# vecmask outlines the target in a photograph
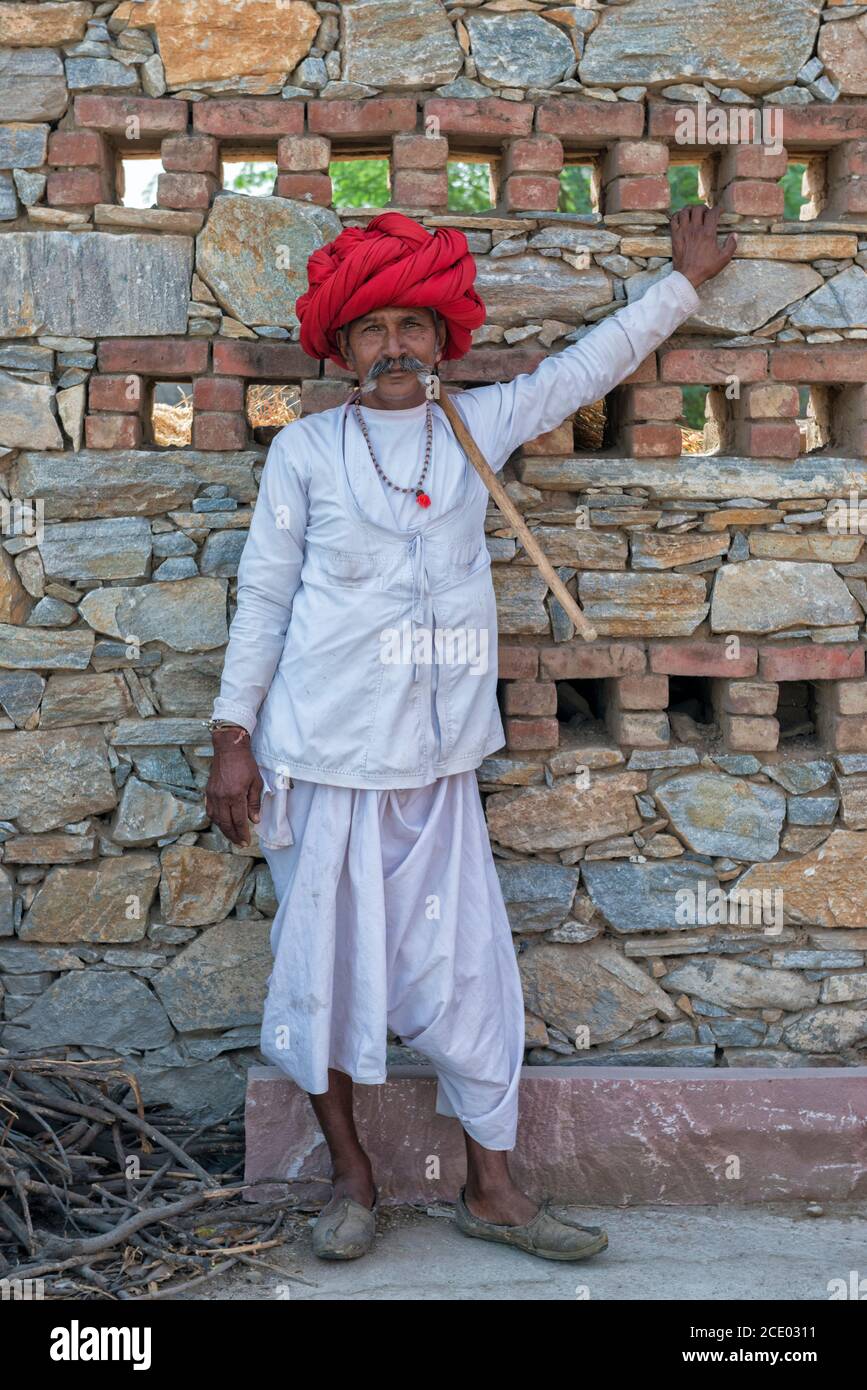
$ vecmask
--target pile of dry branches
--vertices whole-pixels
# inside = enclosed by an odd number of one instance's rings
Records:
[[[138,1300],[172,1298],[242,1263],[275,1271],[284,1280],[298,1277],[261,1259],[261,1252],[284,1243],[294,1212],[312,1209],[290,1197],[262,1204],[242,1201],[245,1185],[230,1179],[244,1164],[243,1116],[240,1107],[225,1118],[199,1126],[174,1114],[157,1126],[146,1118],[136,1078],[116,1060],[79,1062],[48,1058],[14,1058],[0,1049],[0,1279],[33,1282],[45,1299]]]

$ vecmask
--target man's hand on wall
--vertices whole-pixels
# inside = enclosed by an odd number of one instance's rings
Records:
[[[717,226],[722,209],[721,204],[709,209],[704,203],[686,206],[677,211],[670,220],[673,268],[688,278],[695,288],[718,274],[731,260],[737,245],[737,236],[732,232],[720,248],[718,244]]]

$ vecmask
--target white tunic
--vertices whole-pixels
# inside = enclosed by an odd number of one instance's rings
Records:
[[[343,406],[306,417],[282,429],[271,444],[238,574],[238,601],[213,714],[243,724],[251,733],[252,752],[260,764],[303,780],[380,789],[424,786],[443,776],[475,768],[506,741],[497,703],[497,619],[484,522],[489,496],[437,403],[433,402],[434,451],[426,485],[433,504],[423,510],[409,494],[391,495],[376,472],[353,412]],[[575,343],[512,381],[466,390],[452,398],[491,467],[498,470],[521,443],[554,427],[579,406],[604,396],[697,308],[698,296],[687,278],[675,270],[650,287],[640,300],[614,313]],[[424,453],[425,404],[404,412],[364,410],[379,463],[390,478],[404,485],[415,485]]]

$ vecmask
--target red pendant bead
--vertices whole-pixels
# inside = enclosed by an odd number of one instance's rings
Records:
[[[423,491],[416,492],[416,499],[419,505],[423,507],[428,507],[431,503],[430,497]]]

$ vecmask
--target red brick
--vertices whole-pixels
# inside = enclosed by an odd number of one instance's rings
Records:
[[[741,393],[739,405],[744,418],[753,419],[786,418],[795,419],[799,414],[799,393],[795,386],[771,383],[748,384]]]
[[[194,134],[170,137],[161,143],[161,160],[164,170],[171,172],[191,172],[217,175],[219,171],[219,142],[209,135]]]
[[[673,103],[661,100],[655,100],[651,97],[647,102],[648,117],[646,137],[676,143],[679,151],[681,147],[681,141],[677,138],[683,122],[683,110],[691,104],[684,102]],[[720,107],[713,108],[708,102],[708,112],[712,109],[720,111]],[[694,104],[696,112],[698,104]]]
[[[838,218],[844,216],[860,216],[862,220],[867,211],[867,180],[861,177],[842,184],[832,185],[828,191],[824,214],[827,218]]]
[[[88,402],[90,411],[133,413],[140,413],[144,398],[144,389],[141,377],[135,374],[125,375],[92,375],[89,382]]]
[[[193,126],[195,131],[216,136],[225,139],[281,136],[302,134],[304,126],[304,113],[303,102],[278,98],[241,98],[237,99],[211,99],[195,104],[193,110]]]
[[[867,140],[847,140],[828,152],[828,171],[829,183],[838,179],[861,178],[867,177]]]
[[[544,351],[528,348],[480,348],[471,350],[461,359],[440,363],[439,376],[445,381],[492,383],[510,380],[520,374],[533,371],[544,359],[546,355]],[[326,374],[328,374],[330,363],[326,363]]]
[[[825,217],[867,213],[867,140],[848,140],[829,152],[827,163],[827,199],[824,213]]]
[[[188,119],[188,102],[177,99],[87,94],[76,96],[74,104],[76,125],[99,130],[125,138],[132,145],[143,135],[168,135],[186,130]]]
[[[178,210],[193,209],[208,209],[218,186],[218,180],[211,174],[185,173],[163,173],[158,176],[157,187],[157,202],[160,207]]]
[[[307,102],[307,124],[310,133],[343,138],[355,136],[391,135],[396,133],[415,130],[417,121],[417,105],[415,97],[379,97],[360,100],[312,100]]]
[[[557,690],[554,681],[513,680],[506,683],[504,690],[504,710],[508,715],[527,716],[556,716],[557,706]]]
[[[806,107],[782,107],[782,139],[785,146],[824,148],[843,140],[867,139],[867,103],[861,102],[839,102],[826,106],[820,103],[812,103]]]
[[[142,425],[139,416],[118,414],[116,415],[88,415],[85,419],[85,438],[87,448],[96,450],[121,449],[136,449],[142,444]]]
[[[550,173],[559,175],[564,163],[564,152],[562,143],[556,135],[548,134],[516,139],[506,144],[503,153],[502,173],[504,177],[516,173]]]
[[[561,139],[591,144],[602,144],[612,140],[623,139],[639,140],[644,134],[644,114],[643,103],[623,101],[605,102],[590,98],[558,97],[539,103],[536,115],[536,132],[541,133],[553,133]]]
[[[447,171],[444,167],[437,170],[425,170],[403,169],[395,171],[393,177],[391,200],[394,204],[422,209],[429,208],[446,208],[448,200],[448,180]]]
[[[619,743],[632,748],[660,748],[668,745],[671,738],[671,731],[668,716],[662,711],[641,712],[625,711],[615,706],[608,705],[605,712],[605,724],[614,739]]]
[[[657,354],[652,351],[629,376],[623,378],[621,386],[650,383],[658,380]]]
[[[751,143],[730,145],[724,148],[720,157],[717,179],[719,187],[723,187],[734,179],[779,179],[785,175],[788,167],[788,156],[786,150],[774,151],[768,145]]]
[[[320,136],[302,135],[284,137],[279,140],[277,150],[277,160],[278,170],[295,173],[328,172],[331,155],[331,144],[329,140]]]
[[[867,377],[867,347],[851,345],[813,344],[803,348],[773,348],[770,355],[770,370],[772,379],[810,384],[850,382],[863,383]]]
[[[330,207],[333,196],[332,180],[327,173],[307,173],[277,174],[275,190],[277,196],[309,202],[321,206]]]
[[[218,375],[232,375],[246,378],[288,380],[318,376],[318,361],[308,356],[298,344],[284,342],[246,341],[215,339],[214,344],[214,372]]]
[[[449,151],[448,142],[445,138],[418,134],[401,134],[393,137],[392,150],[392,166],[395,170],[410,169],[439,169],[446,165]]]
[[[827,709],[820,713],[817,731],[820,743],[825,747],[838,752],[856,752],[867,751],[867,718],[855,716],[849,717],[834,713]]]
[[[746,216],[762,216],[782,217],[785,209],[785,194],[782,186],[772,182],[764,182],[757,180],[742,180],[728,183],[720,193],[719,202],[725,212],[731,212]]]
[[[655,674],[629,675],[608,680],[610,701],[623,710],[666,710],[669,699],[669,683],[667,675]]]
[[[670,189],[668,180],[665,176],[617,177],[605,187],[605,212],[610,213],[626,211],[651,211],[668,209],[670,200]]]
[[[344,381],[304,379],[301,384],[301,392],[300,403],[302,416],[319,413],[324,410],[343,405],[350,395],[353,388],[349,381]]]
[[[455,98],[430,98],[425,101],[423,111],[425,129],[431,128],[437,135],[463,135],[483,139],[499,141],[511,137],[530,136],[532,129],[534,108],[531,102],[515,102],[495,97],[477,99]],[[556,128],[551,133],[560,134]],[[326,106],[335,103],[321,103]]]
[[[713,695],[715,707],[722,713],[751,716],[775,716],[779,697],[779,685],[775,682],[768,682],[755,679],[721,679],[716,681]]]
[[[238,378],[224,377],[206,377],[197,377],[193,384],[193,406],[196,411],[224,413],[244,412],[244,382]]]
[[[827,149],[840,141],[865,138],[867,134],[867,105],[863,102],[841,102],[830,105],[814,102],[804,107],[788,106],[781,107],[781,144],[795,148]],[[676,142],[682,121],[682,112],[686,103],[655,100],[651,98],[647,103],[648,113],[647,135],[651,138]],[[704,149],[718,150],[721,142],[716,138],[717,133],[726,134],[732,110],[728,105],[708,103],[707,108],[708,129],[713,129],[712,122],[721,121],[721,126],[717,128],[713,144],[704,146],[699,143],[691,147],[700,151]],[[756,108],[753,114],[757,122],[761,118],[761,112]],[[685,146],[678,140],[678,147],[681,151]],[[742,140],[731,143],[755,143]]]
[[[221,451],[227,449],[243,449],[248,442],[247,421],[242,413],[211,413],[195,414],[193,422],[193,448],[206,451]]]
[[[611,145],[602,162],[601,173],[603,185],[620,176],[627,175],[666,175],[669,167],[669,151],[667,145],[660,143],[655,144],[648,141],[634,141],[620,140]]]
[[[511,750],[553,749],[559,746],[559,724],[556,718],[529,720],[511,718],[503,721],[506,738],[506,747]]]
[[[679,425],[660,422],[646,422],[625,425],[623,431],[623,448],[628,456],[638,458],[656,458],[679,457],[682,451],[683,436]]]
[[[54,131],[49,135],[47,163],[52,166],[75,167],[91,166],[108,168],[111,161],[110,151],[107,142],[101,134],[95,131],[74,131]]]
[[[539,662],[539,649],[531,646],[524,647],[513,644],[500,644],[498,648],[498,677],[502,679],[517,679],[534,680],[538,674]]]
[[[799,458],[800,450],[800,434],[796,420],[747,420],[738,422],[735,440],[735,451],[748,457],[755,458],[765,457],[791,459]]]
[[[98,346],[98,367],[100,372],[112,373],[123,372],[140,372],[144,375],[169,378],[202,375],[208,370],[208,342],[203,339],[161,338],[103,339]]]
[[[778,720],[772,716],[766,718],[744,715],[734,715],[722,712],[718,716],[720,728],[727,748],[732,752],[750,752],[765,753],[775,751],[778,746],[780,728]]]
[[[502,205],[505,211],[518,210],[537,211],[557,211],[560,192],[559,178],[550,176],[520,173],[512,175],[504,180],[502,188]]]
[[[59,207],[82,206],[90,206],[111,201],[113,196],[111,182],[103,170],[85,168],[54,172],[48,175],[46,190],[46,201],[49,206]]]
[[[543,678],[554,679],[590,679],[644,674],[646,667],[646,657],[643,647],[633,643],[589,643],[580,638],[571,642],[559,643],[556,648],[541,650],[539,675]]]
[[[826,687],[822,687],[830,708],[833,712],[845,715],[867,715],[867,680],[846,680],[837,682],[832,682]]]
[[[850,679],[863,677],[865,673],[865,649],[819,645],[809,642],[793,647],[759,646],[759,674],[764,679],[778,681],[822,680]]]
[[[573,420],[571,415],[568,419],[553,429],[525,441],[522,447],[525,458],[536,455],[562,456],[572,453],[574,441]]]
[[[678,420],[682,414],[683,406],[681,388],[674,386],[641,385],[627,387],[621,391],[620,406],[624,422],[655,420]]]
[[[682,384],[701,384],[706,385],[725,384],[727,377],[736,376],[743,383],[767,379],[768,372],[768,352],[762,349],[674,348],[660,353],[660,381]]]
[[[648,647],[650,671],[670,675],[725,677],[747,677],[756,675],[758,667],[758,649],[740,640],[737,656],[727,656],[727,652],[733,649],[724,641],[691,640],[683,643],[650,643]]]

